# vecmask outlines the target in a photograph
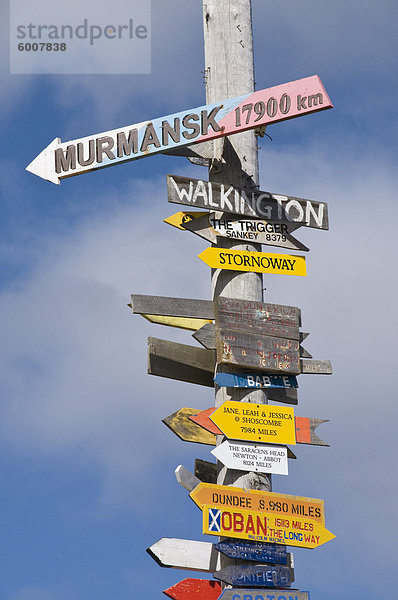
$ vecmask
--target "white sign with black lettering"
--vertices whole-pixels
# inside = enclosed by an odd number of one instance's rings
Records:
[[[230,441],[227,440],[210,452],[228,468],[248,471],[286,475],[288,475],[288,459],[286,446],[278,446]]]
[[[212,243],[217,243],[218,236],[225,237],[237,240],[246,240],[268,245],[281,247],[294,250],[308,251],[308,248],[291,235],[291,232],[296,230],[301,225],[296,223],[276,222],[254,219],[228,217],[225,213],[221,218],[217,218],[213,212],[208,214],[194,218],[186,219],[183,225],[184,228],[189,230]]]

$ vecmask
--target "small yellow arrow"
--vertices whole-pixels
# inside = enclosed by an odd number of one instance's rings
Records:
[[[188,330],[192,331],[196,331],[204,325],[208,323],[212,323],[212,321],[198,318],[180,317],[161,315],[142,314],[142,316],[150,322],[174,327]]]
[[[203,216],[209,214],[208,212],[194,212],[180,211],[163,220],[168,224],[181,230],[186,230],[183,225],[184,223]]]

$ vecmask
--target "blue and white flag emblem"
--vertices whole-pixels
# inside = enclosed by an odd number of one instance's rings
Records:
[[[221,510],[214,508],[209,508],[208,516],[209,520],[209,531],[221,532],[220,531],[221,527],[220,529]]]

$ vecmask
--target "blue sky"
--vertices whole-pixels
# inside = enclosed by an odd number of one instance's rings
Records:
[[[0,301],[1,308],[0,501],[0,599],[9,600],[97,600],[164,597],[160,591],[194,573],[161,569],[144,550],[163,536],[201,540],[201,514],[174,479],[174,468],[180,463],[192,471],[195,458],[211,460],[210,448],[181,442],[160,421],[182,406],[207,408],[214,403],[210,389],[146,375],[146,340],[149,335],[191,344],[189,333],[150,324],[127,308],[131,293],[210,298],[210,271],[197,257],[207,242],[161,222],[177,209],[166,202],[166,173],[206,179],[207,170],[175,157],[157,156],[62,181],[59,187],[31,175],[24,168],[53,138],[72,139],[205,104],[202,11],[201,1],[152,0],[152,73],[148,75],[57,76],[9,75],[7,2],[2,0],[1,104],[2,154],[0,183],[2,210]],[[295,235],[311,249],[307,258],[308,277],[268,276],[265,282],[268,301],[301,307],[304,330],[311,332],[305,346],[316,358],[333,360],[333,376],[301,376],[297,415],[331,419],[318,431],[331,448],[298,447],[296,461],[289,461],[289,476],[274,476],[274,491],[325,499],[327,526],[337,538],[317,550],[294,550],[297,588],[311,591],[312,600],[387,598],[397,582],[395,562],[396,498],[396,256],[397,123],[396,112],[397,3],[392,0],[253,1],[256,82],[257,90],[318,73],[334,105],[333,110],[274,125],[267,130],[273,141],[263,138],[259,155],[261,189],[328,202],[331,231],[298,230]]]

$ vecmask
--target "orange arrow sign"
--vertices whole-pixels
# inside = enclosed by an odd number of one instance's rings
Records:
[[[289,495],[259,490],[246,490],[237,487],[220,485],[201,482],[191,491],[190,496],[199,508],[203,510],[206,505],[218,508],[231,507],[241,509],[259,511],[276,517],[287,518],[294,518],[299,517],[306,518],[314,522],[325,525],[324,501],[319,499]]]
[[[198,413],[194,415],[190,415],[189,419],[196,423],[211,433],[215,435],[223,435],[223,432],[213,422],[209,417],[214,413],[216,409],[215,407],[211,407]]]

